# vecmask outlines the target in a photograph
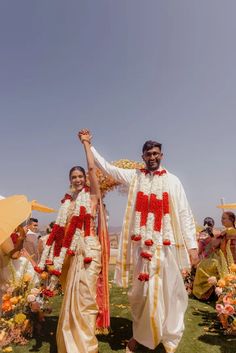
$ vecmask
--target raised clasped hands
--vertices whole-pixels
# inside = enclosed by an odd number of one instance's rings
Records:
[[[86,140],[89,143],[91,143],[92,136],[89,130],[87,129],[82,129],[78,132],[78,136],[81,142],[84,143]]]

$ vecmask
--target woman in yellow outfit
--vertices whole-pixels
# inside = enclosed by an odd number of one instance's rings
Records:
[[[209,298],[214,291],[214,284],[208,279],[211,277],[216,277],[216,279],[219,279],[219,266],[221,262],[219,251],[222,250],[224,255],[227,261],[227,245],[229,241],[229,243],[231,252],[234,258],[234,262],[236,262],[236,238],[235,217],[235,213],[227,211],[222,214],[221,222],[225,229],[220,235],[220,236],[214,239],[215,243],[215,251],[207,258],[202,260],[199,264],[197,268],[195,277],[193,285],[193,293],[198,299],[205,300],[209,299]]]

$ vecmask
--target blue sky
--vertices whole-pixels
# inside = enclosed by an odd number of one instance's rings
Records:
[[[235,23],[236,1],[204,0],[195,1],[187,0],[170,1],[166,0],[143,1],[137,0],[118,1],[106,0],[93,1],[67,0],[13,1],[1,0],[0,5],[0,158],[1,162],[0,185],[0,194],[6,196],[17,193],[27,195],[29,199],[35,199],[56,208],[68,185],[68,171],[72,165],[86,165],[82,148],[76,137],[77,131],[85,126],[92,130],[94,145],[109,161],[124,158],[140,160],[142,144],[146,139],[155,139],[163,143],[164,165],[181,179],[197,221],[201,224],[204,216],[213,216],[219,225],[221,212],[215,208],[222,196],[228,202],[236,202],[235,132],[236,128],[236,70]],[[125,205],[125,197],[113,193],[106,198],[112,226],[121,224]],[[51,221],[51,216],[39,214],[39,219],[43,222]]]

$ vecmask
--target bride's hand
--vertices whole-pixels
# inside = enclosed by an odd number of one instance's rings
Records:
[[[91,143],[92,136],[89,130],[87,129],[83,129],[79,131],[78,136],[81,142],[84,143],[86,141],[90,143]]]

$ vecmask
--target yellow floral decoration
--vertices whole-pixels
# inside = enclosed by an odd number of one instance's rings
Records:
[[[14,318],[15,323],[19,324],[19,325],[23,324],[26,319],[26,315],[22,313],[18,313],[20,314],[16,314]]]

